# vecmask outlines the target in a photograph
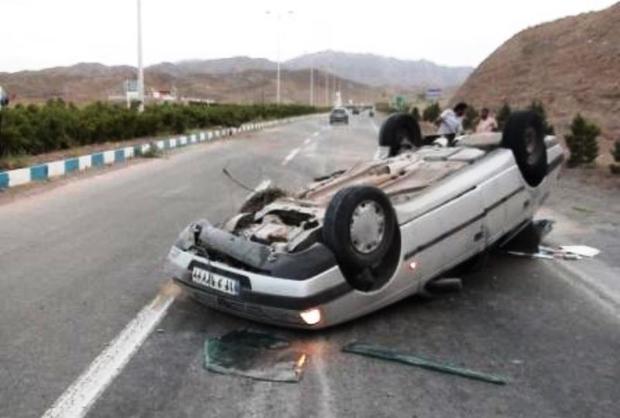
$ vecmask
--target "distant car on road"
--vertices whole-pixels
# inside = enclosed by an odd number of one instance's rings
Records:
[[[329,119],[330,124],[341,123],[348,124],[349,122],[349,116],[347,110],[344,108],[336,108],[332,110],[330,114]]]
[[[353,107],[352,112],[353,115],[359,115],[360,113],[360,109],[357,107]]]
[[[7,94],[4,89],[0,85],[0,109],[2,109],[4,107],[8,106],[9,102],[8,92]]]
[[[545,135],[541,118],[534,112],[513,112],[503,132],[467,135],[450,142],[422,136],[418,123],[412,116],[404,113],[392,115],[381,126],[378,144],[386,150],[385,159],[369,161],[318,179],[300,192],[293,194],[274,189],[257,192],[225,225],[216,226],[203,219],[192,223],[182,231],[168,255],[168,273],[200,301],[213,308],[258,321],[291,327],[317,329],[334,325],[366,314],[425,290],[437,279],[455,267],[475,263],[476,258],[499,243],[510,241],[523,230],[531,227],[534,214],[547,198],[557,177],[565,154],[556,137]]]

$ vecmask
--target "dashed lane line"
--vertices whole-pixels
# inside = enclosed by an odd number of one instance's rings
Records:
[[[283,166],[287,165],[300,151],[300,148],[295,148],[286,156],[282,163]]]
[[[271,180],[267,179],[265,180],[264,180],[256,187],[254,191],[257,192],[267,189],[271,184]]]

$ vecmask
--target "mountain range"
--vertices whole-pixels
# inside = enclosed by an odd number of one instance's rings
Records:
[[[385,99],[396,93],[409,93],[429,87],[449,88],[460,85],[472,70],[468,67],[449,67],[437,65],[427,61],[409,61],[368,54],[356,54],[332,51],[325,51],[298,57],[282,63],[282,88],[284,101],[306,101],[309,97],[310,68],[315,69],[316,90],[315,97],[319,100],[325,96],[325,82],[329,83],[331,90],[335,84],[342,88],[347,98],[366,101]],[[248,101],[274,100],[276,63],[266,59],[241,56],[221,59],[199,60],[187,60],[174,63],[166,62],[150,66],[145,69],[145,80],[147,87],[160,90],[175,87],[181,95],[210,98],[221,101]],[[80,102],[95,100],[105,100],[108,96],[122,94],[123,81],[135,78],[136,68],[129,66],[107,66],[95,63],[82,63],[71,66],[51,68],[37,71],[23,71],[12,73],[0,73],[0,84],[20,101],[28,102],[45,100],[54,97],[62,97],[68,100]]]

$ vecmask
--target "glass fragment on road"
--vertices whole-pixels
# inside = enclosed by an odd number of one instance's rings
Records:
[[[532,253],[516,251],[506,251],[506,253],[511,255],[530,258],[553,259],[576,260],[580,260],[584,258],[592,258],[599,254],[601,251],[595,248],[581,245],[569,246],[561,246],[557,248],[540,245],[537,252]]]
[[[420,357],[416,355],[401,352],[377,345],[354,342],[346,345],[342,349],[343,352],[357,354],[380,359],[404,364],[423,368],[444,373],[451,374],[471,379],[499,385],[505,385],[510,381],[502,376],[480,372],[465,368]]]
[[[560,249],[568,253],[574,254],[579,256],[592,258],[599,254],[600,254],[600,250],[595,248],[583,245],[565,245],[560,247]]]
[[[288,382],[295,383],[301,380],[307,359],[307,355],[291,348],[288,340],[265,333],[251,330],[235,330],[221,337],[208,337],[205,342],[204,349],[204,365],[207,370],[222,374],[241,376],[258,380],[277,382]]]

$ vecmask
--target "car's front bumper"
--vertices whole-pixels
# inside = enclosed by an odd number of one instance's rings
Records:
[[[331,318],[322,312],[321,319],[317,324],[308,324],[302,318],[301,314],[310,310],[317,309],[351,292],[351,288],[342,275],[338,267],[334,266],[311,277],[300,279],[277,278],[264,274],[250,272],[231,267],[222,263],[214,262],[190,252],[172,247],[167,257],[166,272],[199,301],[212,308],[257,321],[289,327],[313,329],[323,328],[337,322],[339,318]],[[195,282],[192,277],[192,271],[194,267],[213,272],[219,275],[238,280],[240,284],[239,295],[232,295],[212,289]]]

